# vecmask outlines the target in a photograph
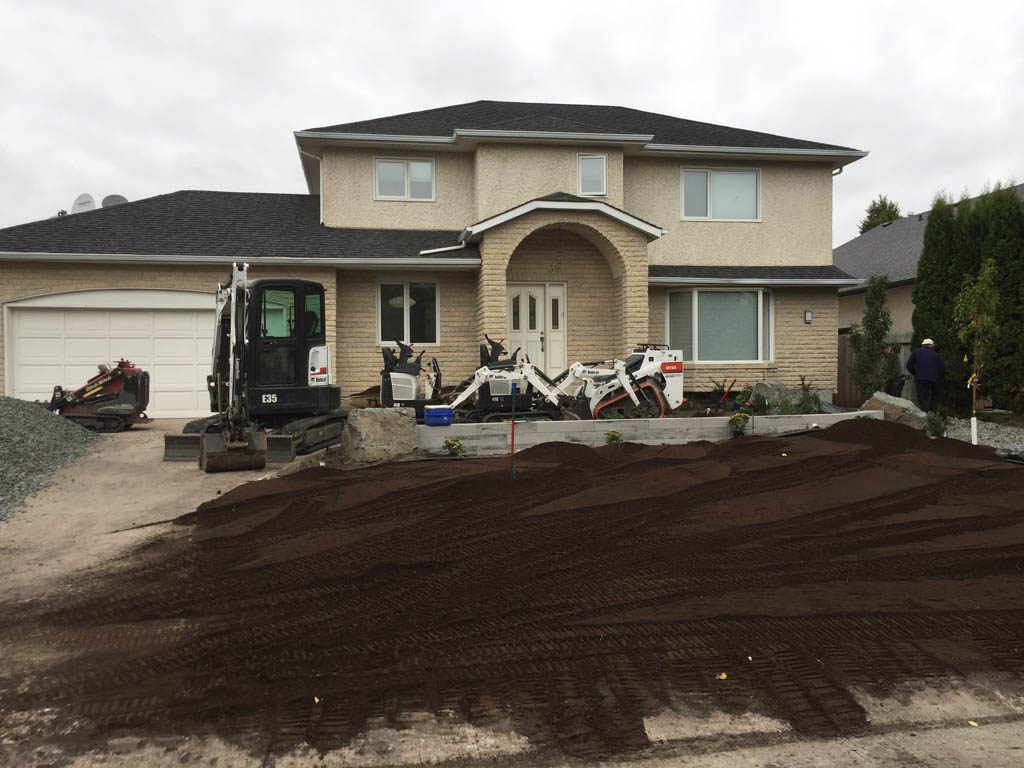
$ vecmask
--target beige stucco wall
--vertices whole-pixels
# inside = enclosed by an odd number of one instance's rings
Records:
[[[824,164],[798,163],[696,162],[674,159],[627,157],[624,166],[624,209],[667,230],[667,234],[650,245],[651,264],[692,265],[704,264],[746,266],[757,265],[832,265],[831,227],[832,213],[832,187],[831,166]],[[761,172],[761,222],[681,221],[681,171],[682,167],[759,167]]]
[[[328,226],[404,229],[444,229],[461,230],[476,220],[474,161],[472,154],[447,152],[432,153],[353,149],[325,149],[322,162],[324,223]],[[374,157],[433,160],[435,171],[435,201],[387,201],[374,199]]]
[[[581,153],[607,154],[607,195],[593,198],[621,208],[623,199],[623,158],[621,149],[578,146],[507,145],[483,144],[477,147],[475,176],[477,209],[475,220],[481,220],[527,201],[556,192],[578,193],[577,155]]]
[[[597,213],[562,211],[535,211],[487,231],[480,245],[482,264],[477,283],[477,325],[480,338],[485,333],[496,338],[507,336],[507,282],[510,259],[524,241],[545,228],[567,230],[581,236],[595,247],[604,258],[613,279],[616,293],[613,302],[602,309],[620,320],[617,324],[618,335],[613,348],[604,347],[601,356],[626,354],[637,341],[647,338],[648,323],[647,288],[647,238],[632,228]],[[577,300],[567,299],[567,312],[574,312],[584,299],[577,294]],[[542,249],[531,244],[530,249],[542,254]],[[551,255],[536,258],[546,258],[550,264]]]
[[[10,302],[44,295],[74,291],[126,288],[201,291],[210,295],[210,308],[214,309],[216,286],[230,274],[230,264],[221,266],[121,264],[92,264],[5,262],[0,264],[0,306]],[[334,327],[336,305],[334,271],[283,267],[252,267],[249,272],[250,278],[285,276],[314,280],[323,284],[325,291],[325,327]],[[3,327],[3,313],[0,311],[0,361],[4,358],[6,331]],[[338,363],[337,346],[329,334],[328,341],[331,350],[335,377]],[[0,392],[5,391],[5,372],[0,364]]]
[[[710,391],[715,381],[738,379],[737,386],[762,380],[781,382],[792,387],[799,386],[802,375],[814,389],[834,391],[836,387],[838,347],[837,342],[838,301],[835,289],[820,288],[782,288],[773,290],[775,301],[774,324],[774,359],[770,362],[743,365],[686,363],[685,386],[688,391]],[[667,343],[666,317],[668,288],[651,288],[650,293],[650,340],[659,343]],[[804,312],[812,309],[813,319],[811,324],[804,323]]]
[[[518,247],[509,261],[505,276],[508,282],[529,283],[562,282],[566,287],[565,322],[567,363],[582,360],[602,359],[615,355],[620,345],[620,329],[622,325],[620,294],[605,256],[591,243],[575,232],[557,229],[543,229],[526,238]]]
[[[419,271],[379,273],[353,270],[337,272],[337,343],[341,353],[337,362],[339,379],[343,395],[350,395],[380,384],[380,372],[383,366],[380,346],[377,339],[377,287],[380,282],[437,282],[440,301],[440,332],[438,344],[415,345],[415,350],[425,350],[424,361],[437,356],[445,386],[455,385],[472,373],[479,364],[478,346],[480,338],[476,331],[476,274],[472,272],[431,272]]]
[[[889,288],[886,292],[886,305],[893,319],[892,336],[894,341],[909,342],[913,334],[913,284]],[[860,323],[863,317],[866,293],[862,292],[856,294],[839,297],[839,327],[844,328]]]

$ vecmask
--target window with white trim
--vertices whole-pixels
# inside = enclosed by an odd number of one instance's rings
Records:
[[[583,196],[607,196],[607,155],[601,154],[578,154],[578,195]]]
[[[381,158],[375,158],[375,198],[385,200],[405,200],[432,201],[434,197],[434,160],[412,160]]]
[[[698,362],[759,362],[772,360],[773,351],[773,298],[771,293],[763,289],[743,290],[721,289],[686,289],[670,291],[668,295],[667,320],[667,332],[669,347],[683,350],[684,360]]]
[[[438,292],[436,283],[410,282],[406,283],[380,283],[378,290],[378,343],[389,344],[397,340],[412,344],[432,344],[438,342],[439,330]]]
[[[681,171],[682,219],[695,219],[737,221],[755,221],[760,219],[759,171],[755,169],[711,169],[685,168]]]

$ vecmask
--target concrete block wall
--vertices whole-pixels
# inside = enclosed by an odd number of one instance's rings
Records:
[[[774,359],[770,362],[746,364],[714,364],[687,362],[684,383],[687,391],[711,391],[714,381],[737,379],[737,386],[760,381],[778,381],[790,387],[799,387],[801,375],[816,389],[825,393],[833,392],[837,385],[838,344],[837,333],[838,303],[837,291],[833,288],[772,288],[775,303],[774,320]],[[649,292],[649,316],[651,341],[668,344],[666,328],[667,288],[651,288]],[[813,318],[811,324],[804,323],[804,312],[811,309]]]
[[[230,275],[230,262],[215,266],[187,264],[102,264],[35,262],[2,262],[0,266],[0,307],[9,302],[40,296],[75,291],[116,289],[121,288],[198,291],[209,294],[211,311],[215,306],[216,286]],[[335,274],[333,269],[323,269],[279,267],[251,267],[249,273],[251,279],[276,276],[287,276],[312,280],[322,283],[325,289],[325,328],[336,326]],[[337,375],[338,347],[329,333],[328,342],[331,348],[335,378]],[[3,360],[6,333],[3,327],[3,313],[0,311],[0,360]],[[0,364],[0,392],[4,392],[4,369]]]
[[[727,417],[697,417],[689,418],[539,422],[521,422],[516,424],[516,451],[547,442],[569,442],[597,447],[605,444],[605,433],[610,430],[619,430],[626,442],[655,445],[678,444],[703,440],[716,441],[730,439],[731,433]],[[447,438],[456,438],[463,442],[468,455],[479,456],[505,455],[510,452],[511,426],[507,423],[461,424],[444,427],[417,426],[418,449],[431,453],[446,454],[443,444]],[[882,411],[864,411],[840,414],[819,414],[784,416],[753,416],[748,431],[750,436],[766,436],[818,428],[825,428],[841,421],[854,418],[884,419]]]
[[[337,319],[338,375],[343,395],[349,395],[379,385],[382,366],[381,346],[378,342],[378,285],[382,282],[435,282],[439,287],[440,336],[438,345],[416,344],[415,350],[425,350],[424,361],[437,356],[445,386],[457,384],[475,371],[479,363],[479,337],[476,331],[476,274],[468,271],[436,272],[414,271],[379,272],[350,270],[337,272]]]

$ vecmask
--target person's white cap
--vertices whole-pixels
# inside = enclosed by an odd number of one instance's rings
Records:
[[[921,343],[922,346],[934,346],[934,342],[933,339],[929,338],[925,338]]]

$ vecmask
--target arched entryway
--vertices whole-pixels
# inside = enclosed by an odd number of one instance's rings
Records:
[[[621,299],[619,287],[606,258],[596,246],[581,233],[570,228],[551,226],[537,230],[524,239],[513,252],[506,269],[508,311],[507,326],[510,351],[519,347],[550,374],[557,373],[573,361],[601,359],[617,355],[621,344]]]

